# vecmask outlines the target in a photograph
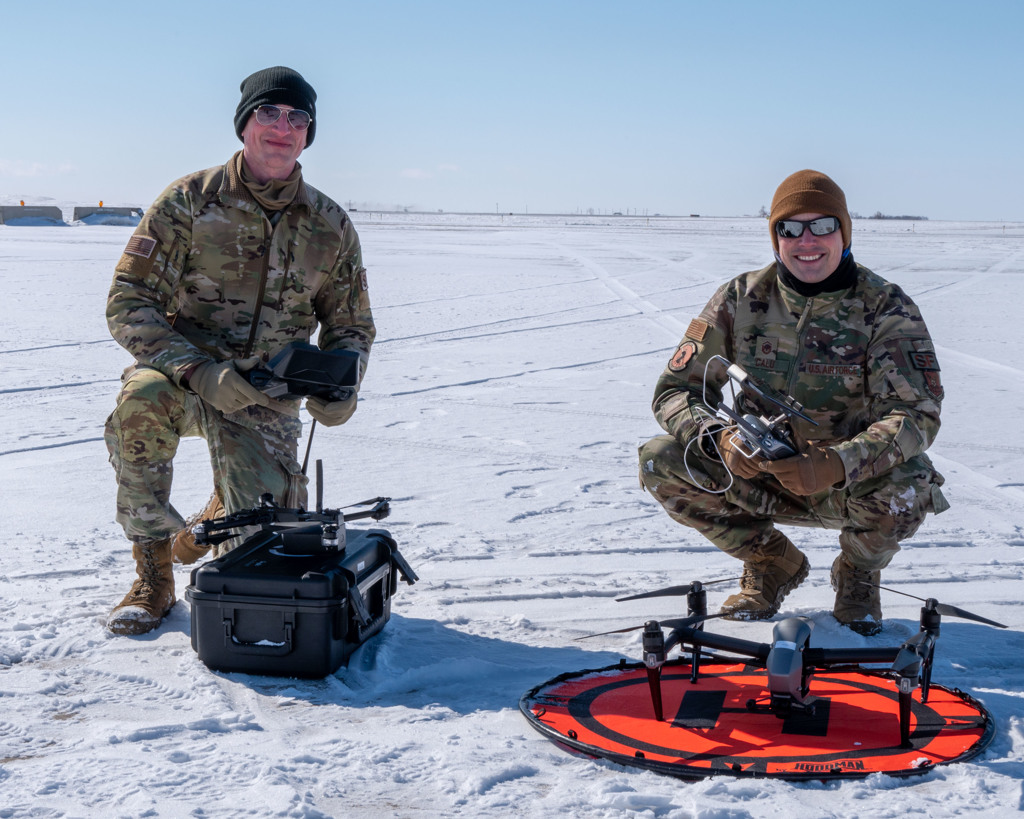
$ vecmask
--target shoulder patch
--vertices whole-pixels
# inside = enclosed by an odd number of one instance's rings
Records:
[[[709,328],[709,323],[702,319],[696,318],[691,321],[685,334],[685,338],[692,339],[696,341],[703,341]]]
[[[151,257],[157,245],[157,241],[151,237],[135,235],[130,238],[125,248],[124,253],[148,259]]]
[[[938,371],[940,370],[935,353],[928,351],[918,351],[910,353],[910,361],[915,368],[922,371]]]
[[[941,401],[944,396],[944,390],[940,380],[939,370],[931,370],[923,371],[925,380],[926,388],[933,399]]]
[[[697,351],[697,345],[692,341],[685,341],[679,346],[668,365],[669,370],[675,372],[679,372],[685,369]]]

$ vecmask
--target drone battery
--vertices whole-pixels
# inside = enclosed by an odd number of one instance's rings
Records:
[[[396,587],[396,543],[384,529],[348,530],[345,551],[323,551],[307,533],[263,529],[230,552],[193,570],[185,598],[191,605],[191,642],[201,661],[211,669],[277,676],[320,678],[336,671],[359,645],[382,629],[390,617],[391,599]]]

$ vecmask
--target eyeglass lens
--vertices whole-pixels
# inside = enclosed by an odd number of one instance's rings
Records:
[[[265,126],[270,125],[278,121],[284,111],[280,107],[273,105],[261,105],[256,110],[256,117],[259,124]],[[296,130],[304,130],[308,128],[311,120],[310,116],[307,112],[300,109],[289,109],[287,113],[287,120],[290,126]]]

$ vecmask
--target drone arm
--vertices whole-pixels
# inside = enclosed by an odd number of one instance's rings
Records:
[[[254,509],[233,513],[222,518],[201,521],[192,528],[197,544],[215,545],[238,535],[234,530],[249,526],[268,524],[276,520],[276,507],[258,507]]]
[[[341,515],[345,521],[367,518],[371,518],[378,521],[389,516],[391,511],[390,506],[390,498],[382,497],[378,497],[373,499],[354,504],[351,506],[368,506],[372,505],[372,509]]]
[[[673,631],[673,635],[678,634],[678,645],[699,645],[724,651],[728,651],[755,659],[765,660],[768,656],[771,646],[767,644],[753,642],[716,634],[689,627],[678,627]]]

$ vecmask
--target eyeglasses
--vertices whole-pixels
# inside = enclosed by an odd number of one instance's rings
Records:
[[[275,105],[266,104],[256,107],[255,114],[257,123],[262,126],[268,126],[277,122],[283,114],[287,113],[287,122],[294,129],[298,131],[305,131],[311,123],[311,117],[309,113],[300,109],[285,110]]]
[[[791,220],[781,220],[776,223],[776,231],[779,236],[785,238],[798,238],[803,234],[805,227],[809,227],[812,234],[816,236],[823,236],[831,234],[840,229],[839,219],[835,217],[823,217],[811,221]]]

